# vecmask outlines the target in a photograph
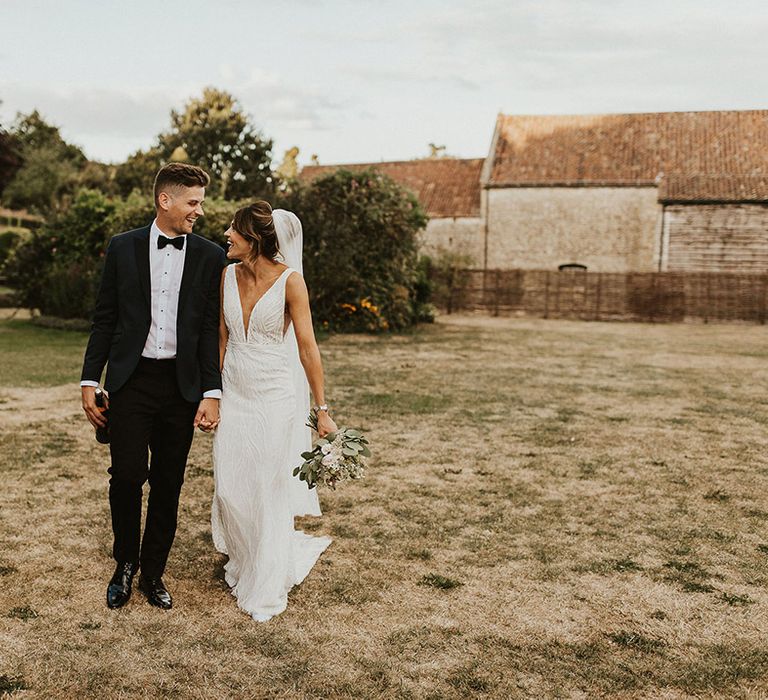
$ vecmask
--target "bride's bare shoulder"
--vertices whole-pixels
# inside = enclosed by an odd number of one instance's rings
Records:
[[[294,269],[291,269],[291,273],[287,275],[286,286],[286,290],[289,295],[293,293],[302,293],[306,294],[306,285],[302,274]]]

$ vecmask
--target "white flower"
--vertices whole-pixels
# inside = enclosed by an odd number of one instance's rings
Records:
[[[334,454],[326,454],[322,460],[322,464],[329,467],[336,464],[337,459]]]
[[[330,443],[326,443],[321,446],[321,450],[322,454],[326,455],[330,453],[332,449],[332,445]]]

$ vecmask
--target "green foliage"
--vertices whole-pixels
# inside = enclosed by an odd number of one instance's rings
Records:
[[[249,122],[249,117],[230,93],[210,87],[204,89],[202,97],[191,99],[181,112],[171,111],[172,126],[170,131],[159,136],[158,149],[163,161],[180,160],[203,167],[212,176],[208,195],[229,199],[269,197],[275,190],[271,166],[272,141],[263,137]]]
[[[0,232],[0,269],[26,234],[30,233],[26,229],[20,228],[3,228]]]
[[[35,111],[28,115],[19,115],[11,130],[23,163],[3,192],[3,201],[5,205],[15,209],[29,209],[46,215],[62,210],[77,187],[79,173],[87,163],[87,159],[80,149],[64,141],[58,129],[48,123]]]
[[[19,150],[19,144],[15,138],[0,126],[0,195],[11,180],[22,165],[22,159]]]
[[[414,313],[418,322],[433,322],[435,317],[435,309],[431,302],[433,291],[433,283],[430,276],[431,262],[430,257],[420,254],[417,264],[413,295],[414,303]]]
[[[4,269],[8,282],[17,292],[19,302],[26,307],[39,309],[45,314],[69,318],[87,318],[92,311],[96,284],[110,228],[110,220],[115,211],[115,204],[102,193],[94,190],[81,190],[68,210],[31,235],[28,241],[19,246],[7,262]]]
[[[247,201],[230,201],[219,198],[213,199],[206,199],[203,206],[205,214],[195,225],[195,233],[196,233],[217,243],[224,244],[226,240],[224,236],[225,231],[229,228],[234,214],[237,209],[248,203]]]
[[[88,161],[78,173],[77,178],[77,184],[79,189],[85,189],[96,190],[109,195],[114,195],[119,193],[119,189],[117,185],[116,178],[117,166],[107,164],[94,161]]]
[[[98,258],[103,255],[110,227],[110,221],[116,209],[115,203],[98,190],[81,190],[77,194],[71,206],[64,214],[58,217],[48,227],[53,236],[52,242],[56,245],[53,252],[57,260],[65,262],[82,260],[86,258]]]
[[[72,262],[68,263],[57,261],[52,264],[44,274],[40,297],[39,309],[44,314],[64,319],[86,319],[92,314],[101,266],[95,260],[87,258],[80,262]]]
[[[127,198],[114,200],[115,210],[108,220],[108,233],[112,235],[144,226],[150,223],[155,217],[155,210],[151,194],[145,194],[135,190]],[[243,203],[228,201],[218,198],[206,198],[203,207],[205,215],[196,222],[194,230],[195,233],[220,244],[225,242],[224,232],[228,229],[234,213]]]
[[[125,197],[129,196],[134,191],[145,193],[151,197],[154,180],[156,173],[163,164],[163,158],[159,148],[153,147],[146,151],[139,150],[127,158],[125,162],[116,166],[115,175],[115,186],[117,193]]]
[[[108,221],[108,231],[110,236],[119,233],[139,228],[148,224],[155,218],[155,209],[151,193],[142,192],[135,190],[123,199],[114,199],[115,208]]]
[[[404,329],[419,319],[417,253],[417,232],[426,225],[427,218],[414,197],[388,177],[373,169],[355,173],[341,169],[315,181],[308,187],[299,187],[283,196],[280,205],[293,210],[302,221],[304,232],[304,270],[309,288],[313,314],[316,323],[323,328],[345,331],[377,331]]]
[[[155,213],[152,198],[135,191],[125,199],[110,198],[96,190],[81,190],[76,195],[70,207],[41,229],[27,235],[27,239],[15,249],[3,268],[9,284],[16,290],[17,302],[28,308],[39,309],[43,314],[65,318],[88,319],[92,312],[103,258],[109,239],[115,234],[147,225],[154,219]],[[206,216],[196,224],[196,232],[220,243],[224,240],[223,233],[228,227],[237,204],[220,200],[211,200],[205,202]]]

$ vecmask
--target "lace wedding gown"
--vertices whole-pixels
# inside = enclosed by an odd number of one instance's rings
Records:
[[[225,570],[225,578],[240,608],[259,621],[265,621],[286,609],[288,590],[305,578],[320,555],[332,541],[326,537],[314,537],[294,529],[294,515],[320,515],[317,495],[292,475],[292,469],[301,462],[300,452],[310,448],[295,439],[306,419],[308,401],[297,400],[291,365],[296,343],[286,343],[285,286],[293,268],[287,268],[257,302],[245,329],[234,264],[226,269],[223,296],[223,312],[229,335],[222,372],[223,392],[220,408],[221,421],[214,439],[213,455],[215,490],[212,507],[212,534],[216,549],[229,557]]]

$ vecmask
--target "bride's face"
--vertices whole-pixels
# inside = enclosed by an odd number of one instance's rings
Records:
[[[225,233],[228,243],[227,258],[232,259],[241,260],[245,259],[250,255],[251,247],[248,241],[230,226]]]

